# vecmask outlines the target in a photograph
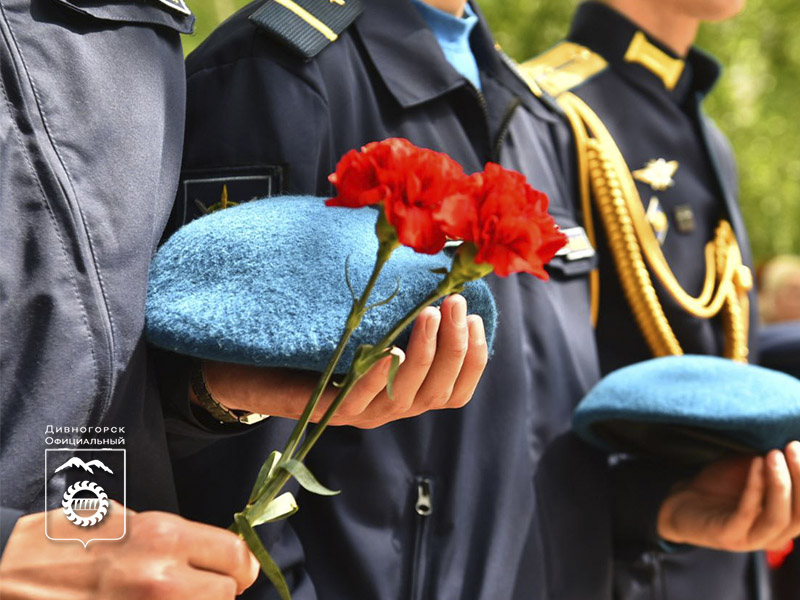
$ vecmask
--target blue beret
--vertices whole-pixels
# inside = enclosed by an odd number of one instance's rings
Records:
[[[376,210],[368,208],[357,209],[326,207],[322,198],[287,196],[253,201],[199,218],[177,231],[159,250],[151,266],[146,315],[146,335],[153,344],[178,353],[206,359],[261,366],[323,370],[339,340],[352,302],[345,278],[345,261],[349,264],[350,278],[357,293],[362,291],[373,269],[378,244],[375,232]],[[351,362],[357,345],[377,342],[404,315],[434,290],[441,277],[430,270],[449,266],[451,260],[443,254],[428,256],[403,247],[397,249],[384,267],[370,301],[380,301],[392,295],[399,281],[400,292],[391,302],[368,312],[343,355],[338,372],[344,372]],[[484,281],[469,283],[463,293],[471,313],[482,316],[490,345],[493,338],[497,313],[491,292]]]
[[[715,357],[687,355],[653,359],[617,370],[601,380],[581,402],[573,415],[573,427],[584,439],[607,450],[627,452],[697,463],[713,460],[731,451],[763,453],[774,448],[782,448],[790,441],[800,438],[800,381],[780,372]]]

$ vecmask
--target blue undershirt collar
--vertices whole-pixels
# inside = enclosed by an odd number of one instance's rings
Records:
[[[477,63],[470,46],[469,37],[478,20],[477,16],[468,4],[465,5],[464,16],[460,18],[430,6],[421,0],[412,0],[413,4],[434,34],[447,60],[455,70],[465,77],[479,89],[481,89],[481,85]]]

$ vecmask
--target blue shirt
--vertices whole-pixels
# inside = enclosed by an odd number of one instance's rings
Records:
[[[477,16],[467,3],[464,9],[464,16],[460,18],[448,13],[432,7],[421,0],[412,0],[415,7],[434,34],[447,60],[453,67],[457,71],[469,80],[476,88],[481,89],[478,66],[469,43],[469,37],[478,20]]]

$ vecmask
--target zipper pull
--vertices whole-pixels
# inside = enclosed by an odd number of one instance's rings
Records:
[[[417,496],[417,500],[415,508],[418,515],[426,517],[432,513],[432,500],[430,486],[430,480],[426,478],[418,481],[417,486],[418,495]]]

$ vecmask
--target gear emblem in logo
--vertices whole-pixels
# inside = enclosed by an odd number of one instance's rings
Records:
[[[63,510],[67,518],[77,526],[88,527],[96,525],[104,518],[108,511],[109,505],[108,497],[103,488],[96,483],[85,480],[71,485],[64,494],[62,505]],[[92,496],[75,497],[78,492],[88,492]],[[87,513],[92,512],[86,516],[81,516],[76,512]]]

